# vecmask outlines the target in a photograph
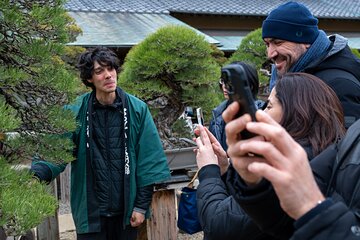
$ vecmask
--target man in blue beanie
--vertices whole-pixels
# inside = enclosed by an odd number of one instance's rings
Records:
[[[337,34],[327,37],[324,31],[318,29],[318,21],[304,5],[296,2],[287,2],[271,11],[263,23],[262,28],[262,36],[267,47],[267,57],[273,61],[272,75],[270,81],[270,88],[273,88],[277,79],[287,72],[304,72],[312,74],[320,78],[324,81],[335,91],[341,102],[344,110],[346,129],[360,117],[360,61],[357,57],[353,55],[347,44],[347,39]]]
[[[359,239],[360,231],[359,203],[360,193],[359,173],[360,139],[360,120],[353,124],[342,142],[330,146],[308,164],[307,156],[302,147],[296,144],[281,126],[266,114],[260,111],[256,113],[257,121],[252,123],[247,115],[234,119],[239,107],[235,101],[221,114],[226,124],[226,133],[228,148],[228,154],[232,162],[238,164],[238,170],[234,173],[229,169],[227,174],[233,174],[232,187],[236,193],[232,196],[261,232],[255,231],[247,239],[259,239],[260,234],[268,234],[267,238],[286,239]],[[288,72],[305,72],[315,75],[323,80],[335,91],[343,106],[348,127],[360,117],[360,60],[353,55],[347,45],[347,40],[339,35],[327,37],[323,31],[318,29],[318,21],[304,5],[294,2],[288,2],[274,9],[263,23],[262,36],[267,46],[267,56],[274,62],[271,81],[273,87],[275,81]],[[244,128],[260,136],[244,140],[238,139],[238,135]]]

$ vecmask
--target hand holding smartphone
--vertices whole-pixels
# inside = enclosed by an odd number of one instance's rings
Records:
[[[230,101],[235,101],[239,102],[240,108],[239,113],[234,117],[237,118],[246,113],[250,114],[253,121],[256,121],[255,114],[257,109],[255,103],[249,84],[247,79],[247,75],[244,69],[241,65],[237,64],[230,64],[222,68],[221,73],[221,77],[225,85],[225,87],[228,91]],[[240,133],[242,139],[247,139],[255,136],[255,134],[249,132],[245,129]]]

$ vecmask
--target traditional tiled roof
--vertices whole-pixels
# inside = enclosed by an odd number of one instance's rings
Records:
[[[208,42],[219,45],[219,41],[205,34],[173,17],[168,14],[128,13],[117,13],[95,12],[69,12],[70,16],[74,18],[83,31],[81,35],[77,37],[77,41],[68,45],[93,46],[101,45],[111,47],[130,47],[135,45],[160,28],[169,25],[177,25],[186,26],[204,37]]]
[[[171,12],[178,12],[200,14],[240,15],[255,16],[266,16],[272,9],[281,4],[287,2],[287,0],[200,0],[70,0],[66,2],[65,7],[70,12],[76,11],[87,12],[118,12],[141,13],[159,13],[168,14]],[[360,20],[360,0],[301,0],[300,2],[306,5],[314,15],[320,18],[351,19],[355,19]]]

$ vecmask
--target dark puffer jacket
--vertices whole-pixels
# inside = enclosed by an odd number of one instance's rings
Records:
[[[345,118],[345,123],[347,128],[358,119],[360,118],[360,59],[353,55],[350,49],[347,45],[347,39],[346,39],[339,35],[334,35],[329,37],[332,43],[332,47],[324,60],[320,60],[320,62],[315,62],[304,69],[304,72],[312,74],[318,77],[324,81],[334,90],[340,101],[343,107]]]
[[[238,190],[233,187],[233,183],[240,180],[241,185],[241,181],[238,177],[234,168],[230,165],[228,172],[221,177],[219,165],[207,165],[200,169],[199,174],[199,178],[200,184],[197,191],[197,204],[199,219],[204,231],[204,236],[206,240],[227,239],[244,239],[251,240],[270,239],[275,239],[275,238],[267,234],[260,229],[240,206],[233,197],[238,194]],[[313,155],[311,146],[307,144],[303,145],[303,147],[311,160]]]
[[[93,136],[94,142],[92,150],[91,148],[93,158],[92,163],[94,173],[95,187],[99,203],[100,214],[103,216],[115,216],[123,213],[124,209],[124,199],[123,195],[124,190],[123,185],[124,173],[123,173],[125,157],[122,150],[124,148],[123,127],[122,129],[123,123],[122,108],[120,99],[118,96],[112,105],[101,105],[94,97],[93,104],[92,120],[93,132]],[[151,198],[152,193],[150,193]]]
[[[225,239],[229,240],[244,239],[251,240],[270,239],[276,239],[262,232],[240,207],[233,197],[236,193],[233,188],[227,188],[222,178],[221,180],[220,170],[219,166],[214,164],[203,167],[199,172],[199,178],[200,184],[197,191],[197,203],[199,219],[204,232],[204,239],[209,240]]]

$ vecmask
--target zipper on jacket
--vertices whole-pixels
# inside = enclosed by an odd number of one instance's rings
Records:
[[[112,186],[111,181],[112,183],[111,165],[111,160],[108,158],[110,157],[109,150],[109,135],[108,116],[108,111],[105,111],[105,132],[105,136],[106,148],[105,146],[106,152],[106,158],[105,162],[107,163],[108,171],[109,175],[108,180],[108,187],[109,185],[108,192],[109,197],[108,206],[108,211],[110,214],[112,207]]]

